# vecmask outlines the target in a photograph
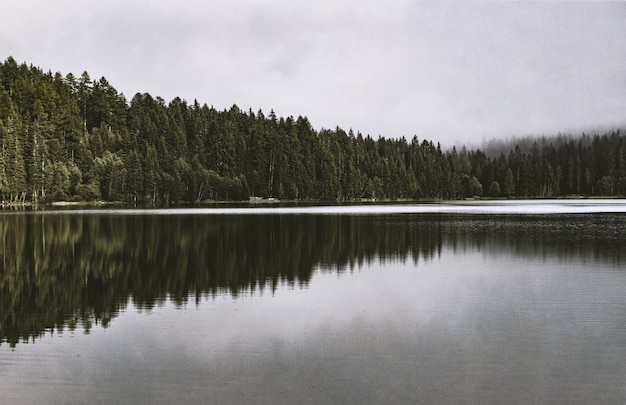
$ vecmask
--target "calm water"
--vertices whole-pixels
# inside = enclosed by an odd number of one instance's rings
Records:
[[[620,403],[626,402],[626,205],[624,201],[560,201],[338,207],[125,211],[0,212],[0,402],[5,403],[353,403]]]

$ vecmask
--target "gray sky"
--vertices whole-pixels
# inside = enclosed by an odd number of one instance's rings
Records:
[[[10,57],[55,72],[81,74],[86,69],[94,80],[103,76],[130,100],[136,92],[147,92],[168,101],[177,96],[223,109],[236,104],[242,109],[262,110],[267,114],[273,108],[278,116],[307,116],[316,129],[340,127],[372,135],[418,137],[451,146],[456,143],[478,144],[485,139],[608,128],[626,125],[626,2],[464,2],[366,1],[198,0],[16,1],[2,0],[0,7],[0,60]]]

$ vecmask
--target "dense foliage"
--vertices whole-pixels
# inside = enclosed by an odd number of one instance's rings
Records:
[[[262,112],[242,111],[236,105],[225,111],[176,98],[167,104],[162,98],[137,93],[130,102],[103,78],[94,82],[86,71],[80,76],[45,73],[39,68],[16,63],[10,56],[0,67],[0,197],[3,202],[72,200],[85,201],[100,200],[163,203],[207,200],[244,200],[251,196],[315,200],[342,200],[394,198],[422,199],[482,196],[497,197],[543,197],[569,195],[624,195],[626,191],[626,148],[624,134],[618,130],[603,134],[576,138],[563,136],[533,144],[531,148],[512,147],[508,155],[489,156],[480,150],[445,151],[427,140],[373,138],[339,128],[315,130],[306,117],[278,117],[272,110],[267,116]]]

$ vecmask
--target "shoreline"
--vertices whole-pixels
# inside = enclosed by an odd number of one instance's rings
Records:
[[[158,208],[203,207],[215,205],[226,205],[273,206],[299,204],[313,205],[344,204],[364,205],[379,204],[391,204],[395,203],[404,204],[417,204],[447,201],[530,201],[553,200],[615,200],[626,199],[626,196],[594,196],[573,195],[569,196],[547,197],[517,198],[495,197],[481,197],[450,199],[361,199],[336,201],[332,200],[279,200],[274,198],[247,200],[206,200],[194,203],[183,202],[166,204],[138,203],[128,203],[121,201],[56,201],[44,203],[22,202],[13,203],[1,202],[0,210],[7,209],[70,208],[93,207],[101,208],[112,207],[130,207],[139,209]]]

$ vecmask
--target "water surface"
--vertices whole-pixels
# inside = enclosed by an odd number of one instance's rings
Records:
[[[304,207],[206,210],[140,210],[4,212],[0,217],[0,340],[0,392],[5,403],[118,403],[122,402],[309,403],[571,403],[624,402],[626,373],[626,221],[621,200],[560,202],[446,203],[414,206]]]

